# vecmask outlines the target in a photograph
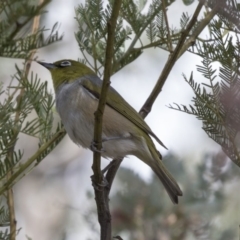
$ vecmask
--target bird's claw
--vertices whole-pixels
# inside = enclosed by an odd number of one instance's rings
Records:
[[[106,187],[109,185],[108,182],[104,176],[101,183],[96,183],[94,178],[94,174],[92,177],[91,175],[92,181],[92,186],[93,186],[95,190],[101,191]]]
[[[102,148],[99,150],[97,147],[98,143],[97,143],[93,141],[92,143],[91,141],[90,149],[94,152],[103,153],[104,151],[104,149]]]

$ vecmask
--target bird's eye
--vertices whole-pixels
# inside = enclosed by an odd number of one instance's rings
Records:
[[[60,63],[60,66],[63,67],[71,66],[71,62],[69,61],[64,61]]]

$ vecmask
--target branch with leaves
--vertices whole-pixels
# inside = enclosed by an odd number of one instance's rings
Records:
[[[218,7],[219,11],[219,19],[215,19],[208,25],[209,33],[209,38],[204,41],[198,40],[191,51],[202,58],[202,64],[197,67],[197,71],[200,72],[208,83],[199,83],[194,79],[193,72],[188,80],[184,74],[185,80],[193,90],[195,95],[193,99],[193,103],[188,107],[184,105],[180,106],[179,104],[171,105],[168,107],[196,116],[203,124],[203,129],[211,139],[218,143],[229,158],[240,167],[239,136],[240,113],[239,110],[240,77],[239,73],[240,61],[240,57],[239,52],[240,48],[239,33],[228,26],[238,25],[238,22],[230,22],[226,19],[240,19],[239,10],[235,7],[238,5],[234,5],[228,11],[235,14],[227,18],[228,15],[225,14],[225,20],[222,19],[222,15],[227,5],[224,4],[224,9],[221,5]],[[213,66],[213,63],[217,63],[221,66]]]
[[[44,8],[51,1],[47,0],[40,0],[38,5],[34,5],[30,2],[26,0],[21,1],[9,0],[0,1],[0,13],[2,17],[0,21],[0,31],[1,35],[0,46],[0,57],[21,58],[25,60],[23,70],[16,65],[16,72],[9,83],[0,86],[1,89],[0,94],[3,98],[0,104],[0,177],[1,182],[0,191],[0,195],[7,199],[8,207],[1,206],[0,217],[0,226],[4,226],[5,230],[0,230],[1,239],[8,239],[15,240],[18,232],[16,224],[14,205],[14,197],[12,189],[13,185],[18,181],[43,160],[59,142],[66,133],[60,126],[53,128],[53,107],[54,101],[52,95],[48,93],[47,83],[42,83],[36,74],[30,73],[31,62],[34,58],[37,49],[46,46],[62,39],[56,30],[57,25],[53,26],[48,37],[44,37],[46,30],[45,28],[40,28],[39,21]],[[15,146],[19,138],[20,133],[26,134],[39,140],[39,149],[28,160],[24,159],[23,149],[16,150]],[[28,120],[28,117],[31,112],[35,112],[36,117],[32,120]]]

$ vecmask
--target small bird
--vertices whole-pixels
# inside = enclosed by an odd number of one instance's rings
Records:
[[[108,158],[121,158],[130,155],[134,155],[148,165],[155,173],[161,181],[174,204],[178,204],[178,196],[182,196],[182,192],[175,180],[164,166],[161,160],[161,155],[157,150],[151,138],[152,136],[161,145],[165,147],[156,135],[152,131],[136,110],[129,105],[114,88],[110,86],[107,95],[106,104],[103,116],[102,137],[102,144],[103,148],[101,152],[102,156]],[[56,108],[59,114],[65,128],[72,141],[84,148],[90,148],[93,140],[94,128],[94,113],[97,109],[99,97],[100,97],[102,81],[89,67],[79,62],[72,60],[61,60],[53,63],[37,62],[49,70],[51,74],[56,95]]]

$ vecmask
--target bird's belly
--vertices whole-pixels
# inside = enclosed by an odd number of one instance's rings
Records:
[[[85,120],[86,118],[83,113],[79,112],[78,113],[69,111],[69,118],[65,120],[62,116],[62,121],[67,132],[72,141],[81,146],[85,148],[90,148],[93,141],[94,118],[88,121]],[[129,134],[116,134],[111,135],[110,133],[106,135],[103,131],[102,136],[102,156],[109,158],[116,158],[123,157],[127,155],[134,154],[134,153],[138,147],[135,139]],[[104,122],[103,125],[104,127]]]
[[[66,130],[70,138],[77,144],[85,148],[90,148],[93,140],[94,128],[94,113],[97,109],[98,101],[87,94],[82,88],[78,88],[79,91],[71,92],[71,95],[67,94],[68,86],[62,88],[56,99],[56,107]],[[102,142],[103,149],[102,154],[103,157],[111,157],[109,158],[123,157],[127,155],[131,155],[138,151],[139,144],[135,134],[135,126],[130,121],[113,109],[106,105],[103,117]]]

